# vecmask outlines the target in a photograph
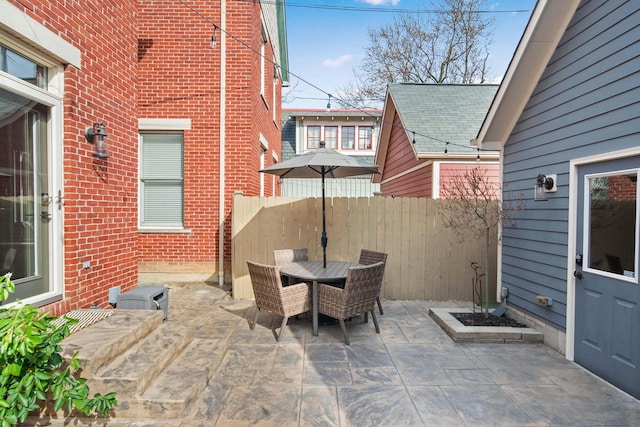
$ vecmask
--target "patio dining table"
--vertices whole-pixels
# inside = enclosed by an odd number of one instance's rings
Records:
[[[360,264],[340,261],[327,261],[325,268],[322,261],[301,261],[283,265],[280,268],[280,273],[289,277],[312,282],[312,313],[313,333],[314,337],[318,335],[318,283],[333,283],[345,280],[350,267],[358,266]]]

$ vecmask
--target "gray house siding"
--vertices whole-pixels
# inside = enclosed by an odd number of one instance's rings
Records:
[[[281,146],[281,157],[280,161],[284,161],[296,156],[296,122],[295,117],[291,117],[289,113],[283,111],[281,123],[282,127],[281,136],[282,145]]]
[[[524,203],[523,210],[517,213],[514,224],[503,226],[502,285],[509,288],[509,304],[526,311],[562,329],[566,327],[567,281],[567,258],[575,255],[568,253],[569,163],[571,159],[640,146],[640,54],[640,2],[616,0],[608,1],[587,0],[581,3],[504,148],[504,165],[505,197],[520,198]],[[548,201],[538,202],[532,201],[536,175],[557,174],[557,193],[550,193]],[[550,297],[555,301],[551,307],[542,307],[535,302],[538,294]]]

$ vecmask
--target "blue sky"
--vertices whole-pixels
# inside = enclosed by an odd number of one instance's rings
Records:
[[[292,94],[296,99],[291,102],[283,104],[283,108],[325,108],[327,104],[327,93],[338,93],[339,88],[354,79],[353,69],[358,67],[368,44],[368,30],[391,22],[400,12],[390,12],[389,9],[408,11],[435,9],[429,0],[287,0],[285,3],[290,77]],[[488,0],[482,10],[493,11],[510,11],[490,14],[495,20],[489,62],[491,80],[498,82],[506,70],[536,2],[535,0]],[[527,10],[516,14],[513,10]],[[327,5],[333,8],[322,8]]]

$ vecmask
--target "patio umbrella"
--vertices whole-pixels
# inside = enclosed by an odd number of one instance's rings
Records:
[[[259,172],[280,176],[282,178],[321,178],[322,198],[322,231],[321,242],[323,249],[323,266],[326,267],[326,253],[327,241],[325,211],[325,177],[332,178],[340,178],[364,175],[368,175],[378,173],[378,166],[361,161],[354,157],[345,155],[339,152],[324,147],[324,142],[320,142],[320,148],[315,150],[310,151],[290,159],[263,169]]]

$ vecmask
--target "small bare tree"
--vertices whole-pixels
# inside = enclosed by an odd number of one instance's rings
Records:
[[[490,238],[498,229],[501,223],[512,220],[514,213],[522,209],[522,203],[520,199],[504,199],[504,192],[500,184],[488,178],[486,168],[478,167],[473,167],[451,177],[444,183],[444,187],[441,193],[443,199],[440,204],[439,212],[445,227],[453,230],[462,241],[470,239],[485,239],[484,261],[485,273],[489,271],[489,262]],[[480,306],[489,301],[489,282],[484,287],[484,295],[480,295]],[[479,277],[477,266],[472,263],[475,273],[473,282],[474,302],[477,283]],[[485,304],[485,315],[488,315],[488,304]],[[489,274],[484,275],[488,281]],[[500,202],[501,193],[503,198]]]

